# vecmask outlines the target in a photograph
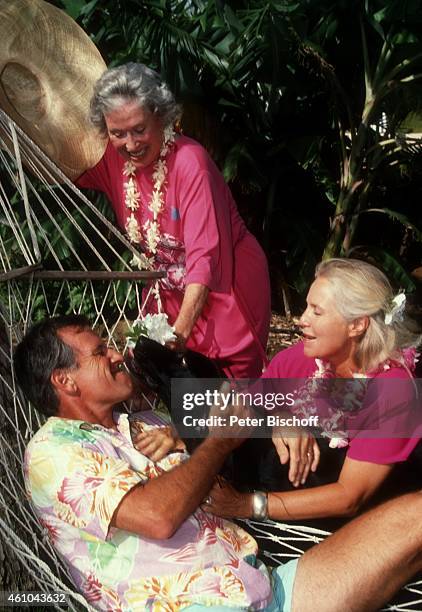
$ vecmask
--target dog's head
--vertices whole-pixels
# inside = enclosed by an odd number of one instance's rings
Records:
[[[158,394],[160,398],[170,410],[171,396],[171,378],[184,378],[219,379],[225,376],[212,359],[191,350],[179,353],[148,338],[140,336],[133,351],[133,357],[127,361],[127,365],[134,376]]]

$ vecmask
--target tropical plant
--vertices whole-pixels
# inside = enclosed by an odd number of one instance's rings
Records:
[[[420,239],[420,214],[415,207],[416,193],[421,193],[422,179],[417,160],[396,137],[408,112],[422,107],[420,80],[422,69],[422,0],[295,0],[239,0],[227,3],[217,0],[57,0],[90,34],[110,65],[132,60],[142,61],[159,70],[185,105],[184,130],[205,143],[231,184],[247,222],[263,243],[275,270],[286,264],[289,279],[300,292],[308,284],[314,265],[323,256],[358,254],[396,262],[395,271],[400,275],[418,259],[413,244]],[[382,214],[392,225],[376,220]],[[373,229],[385,228],[385,237]],[[406,192],[407,201],[401,202],[401,192]]]
[[[408,154],[397,137],[401,124],[410,110],[422,105],[422,97],[420,93],[422,70],[422,48],[420,2],[406,3],[406,12],[402,2],[376,3],[364,2],[361,6],[361,10],[357,17],[360,31],[360,43],[363,61],[361,66],[363,93],[360,97],[354,92],[347,92],[334,72],[331,77],[336,99],[334,107],[338,126],[341,157],[340,187],[329,237],[324,252],[325,257],[348,253],[352,247],[360,215],[367,213],[383,213],[412,231],[416,240],[421,241],[422,234],[402,213],[383,207],[371,206],[372,189],[382,180],[380,174],[388,174],[392,167],[406,161]],[[419,26],[418,37],[414,31],[416,22]]]

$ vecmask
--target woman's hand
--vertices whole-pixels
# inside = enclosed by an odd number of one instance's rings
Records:
[[[286,464],[290,461],[288,478],[295,488],[305,483],[310,471],[315,472],[319,463],[320,455],[319,447],[314,437],[304,429],[296,428],[289,428],[289,434],[287,437],[281,430],[277,429],[273,430],[272,440],[275,446],[280,459],[281,464]]]
[[[172,350],[180,352],[184,352],[185,351],[187,338],[176,332],[175,333],[176,339],[172,340],[166,342],[166,347]]]
[[[142,431],[135,436],[133,443],[137,450],[155,462],[159,461],[165,457],[170,452],[177,450],[183,451],[185,448],[184,444],[177,435],[171,426],[164,426],[146,431]]]
[[[226,481],[219,476],[202,505],[202,509],[225,518],[231,518],[235,517],[242,518],[250,518],[253,512],[252,503],[252,493],[240,493]]]

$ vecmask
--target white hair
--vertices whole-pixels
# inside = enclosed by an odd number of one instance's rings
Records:
[[[94,91],[90,104],[90,122],[99,129],[102,134],[107,135],[107,130],[104,116],[128,101],[136,101],[141,108],[145,108],[162,118],[164,128],[177,121],[181,115],[181,108],[176,102],[173,94],[157,72],[140,63],[131,62],[118,67],[109,69],[99,78],[94,87]]]

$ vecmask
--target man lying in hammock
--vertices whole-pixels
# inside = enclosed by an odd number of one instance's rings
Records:
[[[297,559],[270,571],[256,558],[256,542],[238,526],[204,511],[201,507],[227,455],[241,443],[241,439],[213,436],[204,440],[191,456],[172,450],[162,459],[155,462],[135,449],[128,435],[113,420],[113,406],[130,398],[133,391],[132,381],[125,369],[122,355],[106,345],[81,315],[48,319],[34,326],[16,349],[14,363],[19,383],[27,398],[42,412],[50,417],[28,444],[25,459],[25,478],[28,492],[41,523],[46,528],[57,551],[68,565],[75,584],[94,608],[101,610],[165,610],[195,612],[202,610],[329,611],[378,609],[404,583],[422,567],[422,492],[410,494],[390,502],[360,517]]]

